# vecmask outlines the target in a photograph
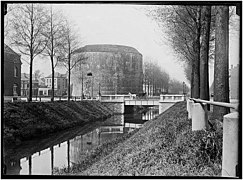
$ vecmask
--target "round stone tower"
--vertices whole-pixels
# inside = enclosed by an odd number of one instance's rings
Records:
[[[81,48],[76,51],[73,57],[75,61],[79,61],[72,72],[71,80],[72,88],[72,96],[81,96],[82,89],[85,96],[91,96],[96,97],[99,93],[102,95],[108,95],[121,94],[136,93],[134,94],[142,93],[142,83],[143,79],[142,60],[142,54],[140,53],[134,48],[128,46],[103,44],[101,45],[87,45]]]

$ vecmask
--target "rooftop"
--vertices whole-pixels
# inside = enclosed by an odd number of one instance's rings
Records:
[[[29,81],[29,74],[25,73],[21,73],[21,81]],[[38,80],[34,77],[36,76],[32,75],[32,82],[38,82]]]
[[[4,52],[6,53],[13,54],[18,56],[22,56],[20,55],[13,50],[7,45],[4,43]]]
[[[102,44],[96,44],[92,45],[87,45],[78,49],[77,51],[76,49],[76,53],[85,52],[122,52],[131,53],[142,54],[139,51],[132,47],[121,45]]]
[[[7,57],[3,59],[5,60],[4,61],[12,62],[17,63],[23,64],[22,63],[20,59],[21,55],[20,55],[17,53],[7,45],[5,43],[4,45],[4,54],[11,54],[9,55],[14,55],[10,57],[12,58],[7,58]],[[4,57],[6,56],[4,55]]]
[[[68,76],[66,74],[62,74],[58,72],[55,72],[54,77],[57,78],[66,78]],[[52,76],[52,74],[51,74],[48,76],[44,78],[51,78]]]

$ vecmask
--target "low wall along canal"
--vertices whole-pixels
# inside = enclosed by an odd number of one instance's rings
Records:
[[[37,140],[27,141],[19,146],[12,147],[8,149],[5,149],[6,157],[5,155],[6,174],[17,175],[52,175],[54,168],[61,168],[65,167],[69,168],[81,161],[86,157],[89,152],[106,142],[113,140],[138,128],[141,128],[145,122],[152,119],[159,114],[158,106],[152,108],[148,108],[147,112],[143,112],[127,113],[113,116],[103,121],[98,121],[84,126],[63,131],[61,133],[52,135],[47,138],[41,138]]]

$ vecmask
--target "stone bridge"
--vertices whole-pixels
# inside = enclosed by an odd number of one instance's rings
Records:
[[[114,113],[123,114],[125,111],[125,106],[159,106],[159,114],[160,114],[179,101],[183,101],[185,100],[185,96],[183,95],[163,95],[150,97],[144,98],[140,99],[142,98],[135,97],[137,96],[133,94],[129,95],[103,95],[99,97],[99,100],[103,103],[105,104],[112,109]]]

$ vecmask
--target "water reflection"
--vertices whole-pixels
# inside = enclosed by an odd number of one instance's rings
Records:
[[[83,135],[82,132],[72,139],[66,140],[57,144],[53,145],[48,148],[39,150],[33,154],[23,158],[16,158],[6,157],[5,161],[7,168],[7,174],[16,175],[51,175],[55,167],[61,168],[66,167],[69,169],[75,164],[76,164],[83,160],[91,150],[104,143],[112,140],[118,137],[123,135],[125,133],[130,132],[137,128],[141,128],[144,122],[153,118],[158,115],[158,109],[151,108],[148,112],[144,113],[119,115],[116,115],[108,119],[99,127]]]

